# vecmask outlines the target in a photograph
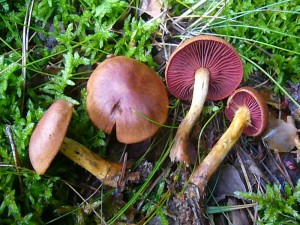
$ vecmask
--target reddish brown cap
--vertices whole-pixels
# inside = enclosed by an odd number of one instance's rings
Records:
[[[92,74],[87,85],[87,90],[88,94],[86,103],[89,116],[95,126],[107,133],[110,135],[115,128],[117,137],[120,142],[129,144],[142,141],[152,136],[160,127],[155,123],[162,124],[166,121],[168,113],[168,106],[169,102],[165,87],[162,81],[154,71],[146,65],[133,59],[122,56],[118,56],[106,60],[98,65]]]
[[[249,136],[256,136],[261,134],[265,129],[267,125],[268,121],[268,114],[269,116],[268,108],[265,102],[260,95],[256,90],[250,87],[242,87],[233,92],[229,97],[227,102],[227,106],[225,110],[225,115],[231,122],[235,115],[235,113],[239,107],[243,106],[247,106],[250,111],[251,123],[243,129],[243,133]]]
[[[170,58],[166,70],[166,77],[167,85],[171,93],[176,97],[185,100],[192,100],[195,72],[200,68],[208,68],[210,75],[209,88],[207,96],[207,99],[214,100],[218,100],[226,98],[236,89],[241,82],[243,77],[243,65],[239,55],[229,43],[223,39],[217,37],[202,35],[187,40],[177,47]]]
[[[38,174],[44,174],[47,169],[58,152],[66,133],[72,116],[73,108],[73,104],[67,101],[63,100],[58,100],[51,105],[40,120],[34,130],[31,136],[29,146],[29,155],[31,163],[33,167]]]

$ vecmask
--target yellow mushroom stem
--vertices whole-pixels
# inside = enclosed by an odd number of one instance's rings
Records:
[[[92,152],[88,149],[79,143],[69,138],[65,137],[61,146],[60,151],[62,153],[67,157],[73,161],[81,166],[95,176],[105,184],[113,187],[117,187],[118,180],[121,176],[122,172],[122,163],[109,162]]]
[[[188,145],[190,134],[194,125],[199,118],[205,101],[207,96],[209,84],[209,70],[205,68],[201,68],[196,71],[195,76],[194,87],[192,101],[191,106],[186,116],[182,121],[178,128],[173,145],[170,152],[170,157],[171,161],[184,162],[188,167],[190,163],[190,159],[188,151]]]
[[[198,186],[200,193],[204,194],[205,189],[208,182],[211,177],[214,173],[219,167],[223,160],[240,137],[242,133],[244,128],[250,124],[250,112],[247,106],[242,106],[237,110],[233,119],[229,127],[226,131],[221,137],[216,144],[205,158],[192,174],[190,182]]]

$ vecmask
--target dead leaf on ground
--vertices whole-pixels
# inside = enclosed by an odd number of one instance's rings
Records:
[[[213,190],[214,196],[215,196],[213,201],[223,202],[226,205],[231,206],[235,206],[239,204],[238,201],[239,196],[237,196],[233,193],[237,192],[245,192],[247,191],[244,183],[240,176],[240,175],[235,166],[227,165],[220,168],[220,172],[214,176],[210,183],[210,189]],[[243,224],[247,225],[251,223],[250,222],[247,217],[247,212],[244,210],[235,210],[228,212],[229,217],[226,219],[221,217],[225,216],[223,214],[217,215],[213,215],[214,220],[216,224],[228,224],[228,219],[234,224]]]
[[[242,179],[248,180],[247,182],[245,181],[247,184],[248,189],[250,190],[257,185],[258,180],[261,182],[265,181],[269,182],[267,177],[263,171],[263,167],[261,164],[260,159],[256,157],[252,154],[250,154],[243,149],[245,148],[240,147],[237,152],[238,157],[236,160],[234,164],[236,167]],[[245,171],[243,171],[243,166],[244,168]]]
[[[248,225],[252,224],[248,216],[246,215],[248,214],[246,210],[247,209],[237,209],[239,210],[234,210],[229,212],[229,214],[232,224],[239,224]],[[228,199],[228,204],[226,204],[230,206],[234,206],[238,205],[238,202],[236,198],[231,198],[233,197],[229,198]]]
[[[285,100],[281,102],[278,97],[274,97],[273,91],[270,89],[265,88],[258,90],[262,98],[264,99],[267,104],[281,110],[286,109],[288,105],[288,101],[286,98]]]
[[[154,17],[158,17],[162,10],[162,3],[158,0],[143,0],[142,6],[141,8],[141,12],[140,14],[146,13],[151,16]]]
[[[234,166],[230,165],[227,165],[220,168],[220,172],[215,174],[213,178],[210,183],[210,189],[213,190],[214,196],[215,194],[215,199],[218,201],[224,200],[227,196],[230,196],[239,197],[234,194],[236,191],[245,192],[246,192],[246,188],[244,183],[241,178],[237,170]]]
[[[269,148],[279,152],[288,152],[292,150],[295,146],[295,141],[298,137],[297,132],[293,118],[291,116],[287,116],[287,122],[281,119],[270,118],[268,127],[262,139],[263,141]]]

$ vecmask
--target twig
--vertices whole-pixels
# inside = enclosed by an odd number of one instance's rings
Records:
[[[15,167],[18,172],[19,172],[20,162],[19,154],[18,153],[14,140],[12,130],[10,125],[8,125],[6,126],[6,130],[9,140],[9,141],[11,148],[14,160]],[[21,193],[23,189],[23,188],[21,176],[19,175],[18,176],[19,182]]]
[[[270,53],[261,47],[257,45],[246,40],[243,42],[245,43],[252,46],[256,48],[267,55],[271,58],[272,58],[275,56],[271,53]]]
[[[276,156],[277,162],[278,160],[278,167],[280,172],[281,170],[281,172],[285,177],[290,186],[294,189],[295,188],[293,183],[287,171],[285,166],[284,165],[280,156],[279,152],[275,151],[274,153]]]
[[[237,154],[237,158],[240,164],[244,177],[247,184],[248,190],[251,194],[253,192],[252,187],[250,182],[249,177],[246,170],[244,163],[240,155],[239,151],[237,151],[236,156]],[[242,149],[241,147],[238,148]]]
[[[23,78],[22,95],[21,108],[21,112],[23,112],[25,101],[26,80],[26,67],[27,55],[29,39],[29,30],[32,12],[33,10],[34,0],[30,0],[28,4],[28,9],[25,16],[23,30],[22,43],[23,41],[22,48],[22,70]]]
[[[123,160],[122,168],[122,172],[117,182],[117,187],[120,192],[122,192],[124,190],[125,186],[125,176],[127,165],[127,152],[125,152]]]
[[[169,164],[165,170],[164,168],[164,172],[163,172],[148,186],[146,191],[144,192],[144,196],[148,196],[150,193],[155,187],[159,182],[159,181],[163,180],[169,175],[171,168],[172,164]],[[137,205],[137,210],[141,210],[140,209],[142,206],[145,200],[146,199],[142,199]]]
[[[66,181],[63,181],[66,185],[72,189],[83,201],[84,202],[80,204],[82,205],[83,203],[87,204],[91,204],[90,203],[86,201],[89,199],[86,199],[72,186]],[[101,224],[105,224],[105,225],[107,224],[103,218],[98,214],[94,208],[92,210],[97,217],[101,220]]]

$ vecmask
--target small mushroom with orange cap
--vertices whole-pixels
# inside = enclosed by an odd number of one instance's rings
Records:
[[[87,84],[87,111],[91,120],[96,127],[110,135],[115,130],[118,141],[127,144],[137,143],[147,139],[154,135],[166,120],[168,115],[168,106],[169,102],[166,89],[162,81],[156,73],[148,66],[136,60],[122,56],[117,56],[105,60],[98,65],[90,77]]]
[[[265,102],[257,91],[250,87],[242,87],[231,94],[228,99],[225,111],[225,115],[231,122],[229,127],[209,153],[193,173],[191,177],[191,183],[192,183],[198,186],[200,192],[203,194],[207,183],[213,174],[218,168],[231,149],[243,133],[249,136],[258,136],[264,131],[267,125],[269,112]]]
[[[31,163],[35,171],[40,175],[44,174],[59,151],[76,163],[78,164],[94,175],[106,185],[117,187],[117,183],[122,173],[122,164],[107,161],[89,150],[79,143],[69,138],[65,137],[72,116],[73,108],[73,104],[64,100],[56,100],[48,109],[38,123],[31,136],[29,146],[29,155]]]
[[[176,134],[174,143],[171,149],[170,154],[171,161],[176,161],[183,162],[188,166],[190,162],[188,151],[188,144],[189,138],[192,128],[200,116],[206,98],[213,101],[223,99],[229,96],[238,86],[241,82],[243,77],[243,65],[239,55],[229,43],[223,39],[217,37],[202,35],[187,40],[177,47],[171,56],[167,65],[165,74],[167,85],[171,93],[176,97],[183,100],[192,100],[191,106],[187,114],[180,124]]]

